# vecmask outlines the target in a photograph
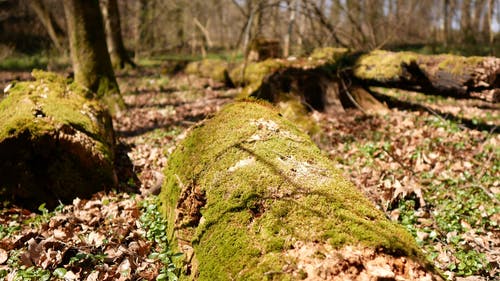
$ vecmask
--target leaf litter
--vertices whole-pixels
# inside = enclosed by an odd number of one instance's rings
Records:
[[[434,264],[451,280],[494,280],[500,276],[500,217],[499,213],[500,185],[499,135],[467,129],[427,113],[393,110],[387,116],[365,116],[355,110],[333,114],[313,113],[323,129],[321,136],[315,138],[319,146],[336,161],[336,166],[370,198],[390,218],[404,225],[415,237]],[[184,75],[169,77],[157,74],[159,69],[132,70],[118,78],[129,109],[113,121],[123,150],[131,161],[132,172],[122,178],[122,184],[138,192],[134,194],[119,192],[99,193],[90,199],[75,199],[73,204],[58,207],[53,213],[41,208],[41,214],[36,214],[15,206],[6,206],[0,212],[0,276],[8,280],[54,280],[59,277],[68,280],[159,280],[175,279],[160,257],[162,242],[152,238],[140,217],[155,203],[150,198],[159,192],[163,179],[162,171],[168,154],[174,146],[177,139],[192,125],[215,112],[235,95],[235,91],[225,89],[219,84],[208,79]],[[376,265],[364,270],[387,274],[387,280],[394,280],[382,261],[377,260]],[[347,256],[357,255],[358,249],[341,253]]]

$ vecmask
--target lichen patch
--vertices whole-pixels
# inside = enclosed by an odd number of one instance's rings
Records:
[[[234,165],[229,168],[228,167],[228,172],[233,172],[243,167],[245,167],[251,165],[255,163],[255,157],[248,157],[250,158],[243,159],[239,161]]]

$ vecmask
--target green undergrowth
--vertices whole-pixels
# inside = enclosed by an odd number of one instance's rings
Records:
[[[283,118],[270,105],[244,101],[225,107],[218,115],[194,128],[171,155],[165,172],[166,180],[160,196],[168,226],[166,233],[171,237],[172,247],[177,248],[179,242],[191,244],[196,255],[192,261],[193,271],[199,271],[199,280],[207,280],[235,278],[249,280],[260,280],[265,272],[281,272],[286,265],[294,262],[284,254],[299,241],[331,244],[335,247],[358,244],[417,259],[421,258],[421,253],[411,236],[399,226],[389,221],[349,182],[345,180],[307,136]]]
[[[488,273],[495,266],[488,257],[488,251],[479,246],[500,229],[498,222],[495,218],[500,212],[500,194],[491,192],[490,188],[498,184],[498,177],[500,173],[500,149],[489,139],[496,137],[486,132],[479,132],[462,128],[457,123],[431,115],[409,115],[405,121],[407,127],[410,119],[412,125],[402,130],[393,124],[389,127],[382,127],[366,131],[358,135],[343,135],[341,139],[343,149],[340,153],[350,155],[346,157],[337,153],[333,157],[347,169],[346,173],[352,173],[355,178],[367,169],[375,171],[375,177],[380,176],[379,182],[399,180],[410,189],[405,197],[387,198],[378,204],[386,210],[388,215],[398,212],[398,222],[410,232],[425,252],[429,260],[434,261],[439,268],[453,279],[457,276],[481,275],[496,279]],[[421,187],[426,207],[421,206],[420,201],[411,190]],[[423,161],[429,165],[416,170]],[[442,171],[434,172],[435,167],[441,167]],[[373,188],[384,190],[384,185]],[[388,155],[392,151],[400,151],[396,154]],[[404,181],[411,177],[415,182]],[[393,135],[396,129],[399,135]],[[388,123],[395,121],[384,120]]]
[[[17,71],[30,71],[34,69],[46,69],[49,67],[52,69],[63,69],[69,66],[70,62],[68,57],[58,55],[38,54],[30,55],[14,53],[0,60],[0,70]]]
[[[63,280],[62,277],[56,274],[60,271],[65,269],[59,268],[53,271],[39,267],[31,266],[29,267],[22,264],[20,254],[21,256],[22,249],[14,249],[9,252],[9,257],[5,263],[7,264],[9,269],[0,269],[0,279],[6,278],[9,273],[12,278],[8,280],[18,281]],[[22,218],[19,214],[9,215],[9,224],[7,225],[0,224],[0,240],[19,235],[22,229],[28,227],[34,229],[40,229],[43,225],[48,223],[53,216],[61,212],[64,206],[61,204],[52,211],[47,210],[44,203],[38,207],[39,214],[35,214],[27,218]]]
[[[150,197],[140,202],[140,208],[142,213],[139,219],[141,226],[146,232],[145,236],[150,241],[154,243],[153,252],[148,257],[149,259],[158,260],[163,264],[163,267],[156,278],[157,281],[163,281],[168,280],[173,281],[178,280],[179,271],[180,269],[176,266],[175,262],[182,254],[171,252],[166,231],[167,227],[167,222],[162,215],[160,211],[159,201],[155,198]]]

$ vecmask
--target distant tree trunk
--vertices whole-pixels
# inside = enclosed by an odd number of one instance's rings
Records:
[[[257,38],[262,36],[263,22],[263,16],[265,4],[265,0],[255,0],[251,5],[251,9],[255,10],[254,15],[254,21],[253,19],[250,33],[251,31],[251,38]]]
[[[177,39],[179,42],[179,50],[183,50],[185,43],[184,19],[184,12],[183,3],[179,3],[182,1],[177,1],[175,10],[174,14],[174,18],[175,22],[174,23],[176,26],[176,33]]]
[[[135,63],[132,61],[128,55],[124,45],[121,32],[120,17],[117,2],[117,0],[100,0],[106,34],[106,41],[112,64],[115,69],[123,69],[127,65],[135,67]]]
[[[474,3],[474,10],[473,17],[471,21],[471,28],[474,34],[480,34],[481,28],[481,17],[482,17],[486,2],[485,0],[476,0]]]
[[[114,113],[125,106],[119,91],[119,88],[115,78],[110,58],[107,49],[102,17],[99,7],[99,0],[65,0],[63,3],[67,24],[71,55],[76,82],[96,93],[97,97]]]
[[[494,55],[494,50],[493,46],[494,40],[494,34],[492,25],[493,7],[493,0],[488,0],[487,7],[487,11],[485,17],[485,25],[483,29],[484,33],[487,35],[490,51],[490,55]]]
[[[463,35],[463,39],[464,43],[473,43],[474,39],[471,28],[471,0],[462,0],[461,13],[460,25],[461,31]]]
[[[293,0],[293,1],[289,3],[289,9],[290,15],[288,25],[288,29],[284,39],[284,57],[288,57],[290,53],[290,43],[293,30],[293,27],[295,22],[296,8],[298,7],[297,2],[298,4],[297,0]]]
[[[63,40],[64,42],[64,33],[61,27],[57,23],[52,15],[43,4],[41,0],[30,0],[30,6],[34,11],[41,22],[44,26],[49,36],[55,47],[59,52],[64,53],[65,50]]]
[[[443,11],[443,37],[444,45],[447,46],[448,46],[449,42],[449,37],[451,22],[451,18],[449,13],[450,9],[450,1],[448,0],[444,0]]]

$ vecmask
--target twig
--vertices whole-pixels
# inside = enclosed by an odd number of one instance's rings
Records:
[[[367,115],[367,113],[357,102],[354,98],[349,91],[347,86],[344,82],[343,78],[337,73],[337,75],[347,96],[352,103],[361,111],[363,112],[363,114]]]
[[[402,167],[406,170],[411,173],[412,176],[415,176],[416,174],[412,169],[404,164],[401,160],[397,158],[390,152],[385,148],[383,146],[382,149],[385,152],[395,161]]]

